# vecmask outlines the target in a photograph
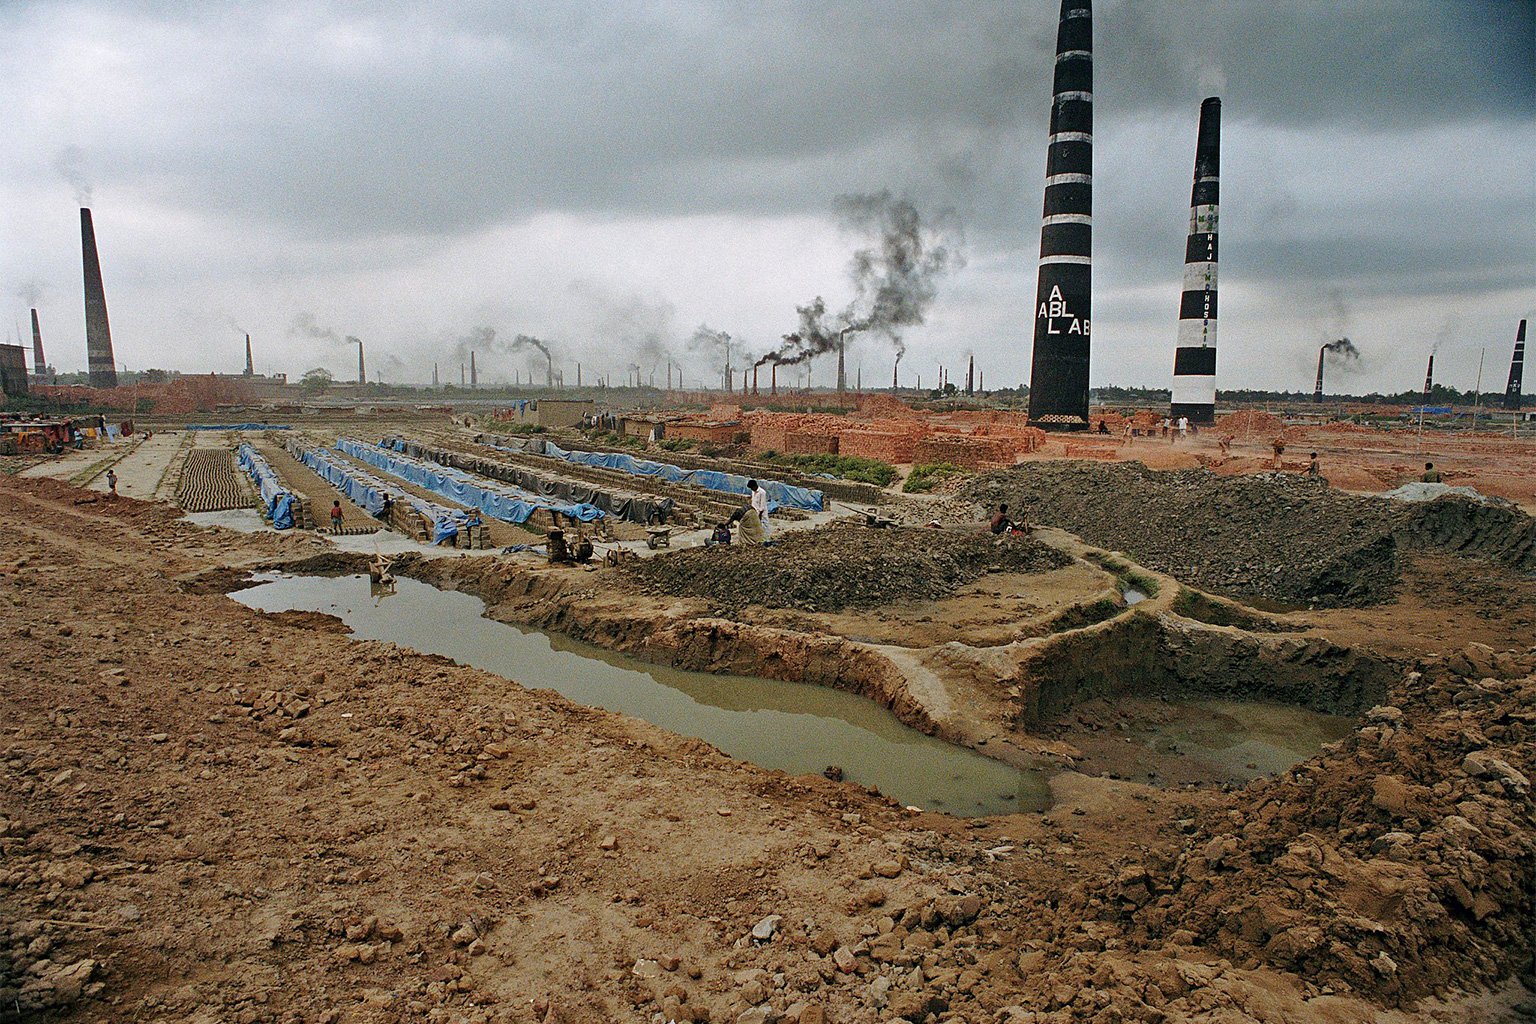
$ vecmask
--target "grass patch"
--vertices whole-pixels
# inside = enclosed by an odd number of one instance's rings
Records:
[[[1157,580],[1124,561],[1096,552],[1090,552],[1085,557],[1116,577],[1123,588],[1135,589],[1150,598],[1157,596],[1160,590],[1160,586]]]
[[[1276,633],[1304,630],[1306,626],[1276,622],[1247,612],[1233,604],[1214,600],[1200,592],[1182,586],[1172,605],[1172,610],[1179,615],[1212,625],[1237,627],[1250,632]]]
[[[547,433],[549,429],[545,426],[533,424],[522,423],[513,425],[507,429],[507,433],[514,435],[522,435],[522,436]]]
[[[937,486],[952,479],[967,475],[967,471],[951,462],[916,464],[906,480],[902,491],[908,493],[923,493],[930,492]]]
[[[826,453],[802,454],[782,454],[765,452],[763,458],[804,472],[825,473],[850,481],[872,484],[884,488],[898,476],[895,467],[882,461],[863,457],[837,455]]]
[[[1124,610],[1117,601],[1108,596],[1089,603],[1068,608],[1050,619],[1043,625],[1046,635],[1079,629],[1109,620]]]
[[[694,446],[694,442],[690,440],[681,438],[666,438],[657,442],[657,446],[663,450],[671,452],[690,450]]]

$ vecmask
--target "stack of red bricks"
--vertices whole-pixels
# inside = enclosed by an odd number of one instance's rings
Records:
[[[1008,439],[945,433],[932,435],[917,442],[914,448],[912,458],[915,463],[950,463],[966,469],[976,470],[991,465],[1009,465],[1014,461],[1014,446]]]
[[[785,433],[781,451],[791,454],[839,454],[839,435],[833,434],[791,430]]]
[[[1044,446],[1047,434],[1039,428],[1023,426],[1010,423],[996,425],[981,427],[976,430],[973,436],[990,438],[1008,444],[1013,454],[1026,454],[1040,450]]]
[[[890,463],[911,463],[917,438],[909,433],[879,430],[849,429],[839,435],[839,454],[874,459]]]
[[[744,419],[750,430],[752,448],[759,450],[814,452],[836,452],[836,434],[848,424],[847,418],[823,414],[803,414],[759,412],[745,414]],[[802,435],[794,442],[801,447],[790,449],[790,434]],[[810,439],[816,437],[827,439],[818,443]]]

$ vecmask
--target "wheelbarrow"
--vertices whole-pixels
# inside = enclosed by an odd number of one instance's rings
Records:
[[[670,548],[672,527],[668,526],[653,526],[646,526],[646,544],[649,549],[653,550],[664,547]]]

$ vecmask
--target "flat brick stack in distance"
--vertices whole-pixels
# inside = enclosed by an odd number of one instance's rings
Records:
[[[844,417],[822,414],[807,414],[752,412],[742,417],[750,430],[750,443],[752,448],[759,451],[795,451],[804,453],[837,452],[835,440],[839,431],[848,427],[848,420]],[[825,442],[819,444],[808,438],[830,438],[832,447],[827,447]],[[793,443],[801,447],[791,449],[790,434],[801,435]]]
[[[835,434],[816,433],[797,431],[787,431],[784,436],[783,447],[779,450],[791,454],[839,454],[839,436]]]
[[[1014,448],[1007,439],[979,437],[957,434],[935,434],[916,442],[912,458],[915,463],[949,463],[971,470],[1013,464]]]
[[[917,438],[909,434],[875,430],[849,429],[839,434],[839,454],[872,459],[894,464],[911,462]]]

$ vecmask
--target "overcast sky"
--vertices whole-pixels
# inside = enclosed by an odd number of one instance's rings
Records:
[[[855,297],[847,260],[865,241],[838,223],[836,196],[889,190],[964,233],[965,264],[942,280],[926,323],[908,330],[904,383],[975,354],[990,387],[1027,382],[1057,4],[1052,0],[705,3],[131,2],[0,3],[6,145],[0,148],[0,275],[10,306],[3,334],[27,336],[27,306],[39,308],[49,360],[63,371],[85,368],[77,190],[89,186],[119,364],[238,372],[249,331],[259,372],[355,374],[355,350],[315,334],[358,335],[386,380],[430,380],[433,359],[456,381],[460,342],[481,327],[551,339],[568,376],[656,364],[664,347],[706,377],[706,358],[685,343],[702,322],[762,353],[796,325],[795,307],[820,294],[836,309]],[[1359,392],[1417,387],[1435,345],[1438,381],[1470,389],[1485,345],[1484,390],[1502,391],[1518,318],[1536,315],[1536,0],[1099,0],[1095,5],[1094,385],[1170,383],[1199,100],[1224,99],[1218,386],[1309,388],[1318,344],[1346,334],[1361,348],[1360,368],[1329,383]],[[849,354],[869,385],[890,380],[891,345],[865,338]],[[523,354],[480,356],[483,381],[528,371]]]

